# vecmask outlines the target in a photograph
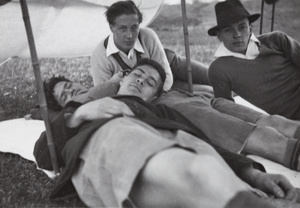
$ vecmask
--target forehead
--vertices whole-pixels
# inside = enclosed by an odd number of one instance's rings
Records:
[[[53,89],[54,91],[63,90],[65,85],[67,82],[68,81],[61,81],[57,83],[56,83]]]
[[[137,71],[142,73],[146,75],[147,76],[149,76],[155,78],[156,80],[160,80],[161,78],[160,79],[160,75],[157,70],[157,69],[154,68],[154,67],[147,65],[141,65],[137,67],[132,71]]]
[[[117,25],[132,25],[139,24],[139,22],[138,15],[136,14],[123,14],[121,15],[116,17],[114,21],[114,24]]]
[[[245,18],[241,20],[232,24],[222,27],[221,30],[225,28],[233,27],[246,24],[249,24],[249,22],[248,18]]]

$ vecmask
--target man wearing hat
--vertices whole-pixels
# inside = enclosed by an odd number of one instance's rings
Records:
[[[215,54],[216,59],[212,63],[209,68],[209,80],[214,89],[214,93],[216,97],[221,97],[233,100],[232,91],[251,103],[271,114],[278,114],[294,120],[300,120],[300,43],[282,32],[277,31],[264,34],[257,37],[252,33],[252,28],[251,23],[257,20],[261,14],[250,14],[243,6],[239,0],[228,0],[226,1],[217,3],[215,7],[217,25],[208,30],[209,36],[217,36],[221,43]]]

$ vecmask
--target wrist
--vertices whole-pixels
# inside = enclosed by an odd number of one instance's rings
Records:
[[[86,120],[87,120],[87,119],[84,113],[84,109],[82,105],[81,107],[80,107],[72,114],[65,114],[66,124],[67,127],[70,128],[75,128],[77,127]]]
[[[242,172],[241,176],[244,181],[248,183],[252,186],[256,187],[257,181],[258,178],[261,172],[260,170],[255,169],[252,167],[249,167],[245,168]]]

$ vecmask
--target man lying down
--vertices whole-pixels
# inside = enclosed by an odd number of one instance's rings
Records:
[[[154,106],[148,103],[161,93],[163,84],[166,76],[161,66],[156,62],[143,58],[127,76],[123,78],[116,96],[100,99],[83,104],[73,102],[69,102],[56,119],[51,122],[60,166],[62,170],[51,196],[57,198],[72,194],[75,189],[81,199],[87,206],[96,207],[285,207],[299,207],[297,190],[282,176],[264,173],[264,168],[259,164],[243,156],[229,152],[212,144],[205,134],[188,120],[176,111],[163,105]],[[34,153],[39,166],[51,169],[49,154],[47,150],[45,133],[43,133],[36,144]],[[256,189],[251,188],[248,184],[274,197],[267,197]]]

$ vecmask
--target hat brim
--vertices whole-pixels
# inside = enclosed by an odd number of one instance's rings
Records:
[[[216,25],[218,26],[215,26],[213,27],[208,30],[208,34],[211,36],[217,36],[217,32],[219,31],[220,27],[221,26]],[[250,15],[249,18],[248,16],[249,22],[250,24],[256,21],[261,15],[257,13],[257,14]],[[239,21],[238,19],[237,21]]]

